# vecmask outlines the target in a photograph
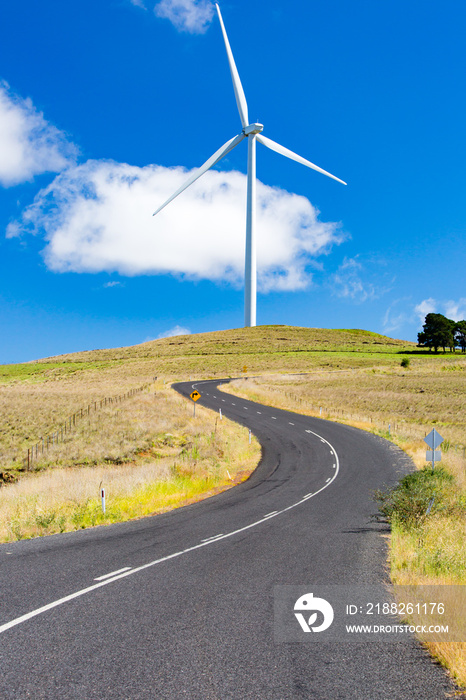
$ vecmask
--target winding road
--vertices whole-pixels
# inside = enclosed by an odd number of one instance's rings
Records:
[[[259,466],[247,481],[210,499],[164,514],[118,525],[0,545],[0,698],[7,699],[93,700],[122,699],[258,700],[300,698],[324,700],[441,700],[455,690],[443,670],[412,637],[403,642],[352,642],[280,643],[274,640],[274,586],[371,585],[382,587],[387,584],[385,525],[370,521],[375,508],[371,495],[375,488],[391,483],[413,467],[405,454],[387,441],[354,428],[265,406],[223,393],[218,380],[179,384],[174,387],[186,397],[196,388],[202,395],[200,403],[250,428],[260,441],[264,452]]]

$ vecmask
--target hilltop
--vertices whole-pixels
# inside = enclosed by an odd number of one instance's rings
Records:
[[[225,375],[238,374],[246,365],[249,371],[269,370],[280,371],[306,369],[309,364],[327,366],[331,354],[332,366],[340,361],[358,366],[366,364],[375,352],[381,360],[381,354],[398,357],[401,352],[413,352],[416,347],[415,343],[395,339],[368,331],[356,329],[323,329],[274,325],[226,330],[158,339],[133,346],[109,349],[98,349],[45,358],[17,367],[34,374],[46,371],[44,364],[56,371],[68,369],[103,368],[130,363],[133,371],[138,367],[142,377],[149,364],[162,373],[179,376],[188,373],[192,374]]]
[[[133,346],[111,349],[102,349],[68,354],[42,360],[97,361],[160,357],[187,355],[266,354],[297,352],[347,352],[356,351],[387,352],[411,350],[415,347],[415,343],[395,339],[368,331],[356,329],[326,329],[272,325],[177,336],[155,340]]]

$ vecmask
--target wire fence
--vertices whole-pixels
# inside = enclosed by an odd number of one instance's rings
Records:
[[[149,382],[140,387],[132,389],[121,395],[117,395],[92,402],[67,418],[64,423],[60,425],[58,429],[40,438],[38,442],[27,450],[27,455],[23,460],[23,466],[28,471],[32,470],[40,458],[52,447],[64,441],[67,435],[71,433],[73,429],[83,418],[87,417],[108,405],[117,404],[142,392],[150,386]],[[158,378],[154,376],[154,381]]]
[[[304,408],[318,416],[326,419],[339,418],[343,421],[355,421],[359,423],[372,424],[374,431],[378,431],[382,436],[396,436],[407,439],[419,439],[419,433],[424,431],[424,438],[431,428],[421,424],[420,425],[392,421],[388,422],[386,418],[376,414],[364,413],[347,407],[343,408],[337,408],[333,406],[327,406],[323,403],[319,405],[311,404],[308,398],[275,387],[267,386],[267,391],[283,395],[293,403]],[[461,455],[466,471],[466,444],[456,444],[447,439],[443,444],[442,450],[446,452],[451,451]]]

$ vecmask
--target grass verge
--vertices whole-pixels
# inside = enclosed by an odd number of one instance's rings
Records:
[[[260,446],[255,438],[249,445],[249,433],[245,428],[225,419],[221,420],[212,412],[197,405],[194,419],[192,405],[163,384],[101,415],[95,415],[85,427],[69,435],[67,441],[52,448],[38,464],[37,471],[24,475],[15,483],[5,485],[1,488],[0,513],[0,541],[4,542],[40,536],[122,521],[166,511],[219,492],[246,478],[254,470],[260,458]],[[103,514],[99,492],[100,486],[105,486],[107,511]]]

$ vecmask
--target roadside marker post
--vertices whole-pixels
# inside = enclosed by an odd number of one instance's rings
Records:
[[[445,439],[434,429],[425,437],[424,441],[430,448],[430,450],[426,451],[426,461],[430,461],[432,464],[432,471],[434,471],[435,463],[441,461],[441,451],[436,449]]]
[[[222,419],[222,410],[220,407],[219,411],[219,415],[221,421]]]
[[[252,436],[251,430],[249,430],[249,444],[251,444],[251,440]]]
[[[105,490],[103,487],[99,490],[101,491],[101,495],[102,509],[103,514],[105,514],[106,510],[105,495]]]

